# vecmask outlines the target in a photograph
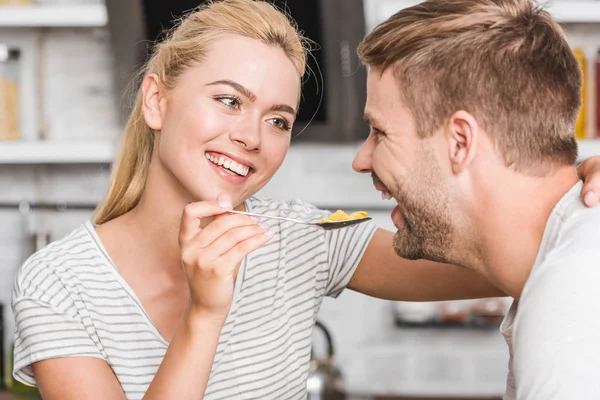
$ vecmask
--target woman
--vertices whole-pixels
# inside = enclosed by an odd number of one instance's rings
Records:
[[[306,55],[304,41],[284,15],[264,1],[230,0],[207,5],[186,17],[167,40],[158,45],[145,70],[137,101],[126,129],[123,147],[105,200],[93,220],[32,256],[21,268],[15,282],[13,305],[16,320],[15,377],[25,383],[38,386],[45,399],[296,399],[305,398],[312,329],[323,296],[336,296],[346,287],[377,297],[407,300],[450,299],[501,295],[497,289],[465,269],[422,261],[411,262],[397,258],[391,246],[392,234],[367,223],[336,232],[268,220],[260,221],[226,212],[232,209],[315,221],[329,214],[299,201],[288,202],[254,197],[280,167],[290,144],[290,133],[297,112]]]

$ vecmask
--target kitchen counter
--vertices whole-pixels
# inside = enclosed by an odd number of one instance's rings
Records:
[[[372,400],[464,400],[463,398],[453,397],[376,397]],[[486,397],[484,398],[470,398],[467,400],[503,400],[499,397]],[[353,399],[348,399],[351,400]]]
[[[505,388],[508,356],[503,339],[497,331],[482,331],[455,329],[438,330],[416,329],[404,329],[378,335],[378,341],[354,346],[350,352],[339,354],[338,362],[344,378],[346,391],[352,400],[375,399],[452,399],[473,400],[501,398]]]

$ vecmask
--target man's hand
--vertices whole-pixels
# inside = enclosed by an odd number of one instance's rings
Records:
[[[586,206],[591,207],[597,205],[600,201],[600,156],[595,156],[587,159],[578,167],[578,173],[580,178],[584,181],[584,185],[582,189],[581,196]]]

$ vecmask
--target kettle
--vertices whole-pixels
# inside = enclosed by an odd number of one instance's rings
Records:
[[[311,350],[311,358],[309,366],[309,372],[307,382],[307,400],[342,400],[346,398],[343,389],[343,380],[341,372],[334,363],[334,350],[333,343],[330,332],[327,329],[318,319],[314,324],[323,334],[326,340],[327,346],[327,354],[325,358],[316,358]]]

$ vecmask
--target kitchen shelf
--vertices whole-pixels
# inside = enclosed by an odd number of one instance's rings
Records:
[[[0,142],[0,164],[95,164],[111,163],[115,155],[116,146],[112,141],[78,142],[56,141],[50,141],[46,142]]]
[[[20,6],[0,6],[0,28],[9,27],[102,27],[106,25],[108,20],[107,11],[104,4],[78,4],[66,5],[42,5]]]

